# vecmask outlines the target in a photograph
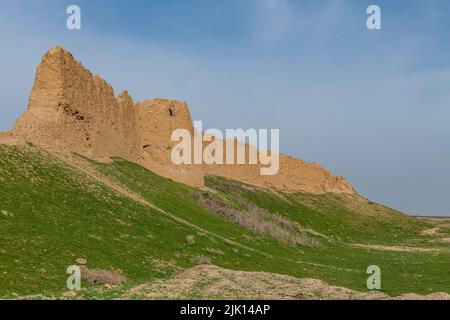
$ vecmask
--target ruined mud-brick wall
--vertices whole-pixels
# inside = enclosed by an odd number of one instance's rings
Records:
[[[18,120],[13,130],[14,134],[25,138],[37,144],[61,150],[67,150],[95,158],[109,157],[112,155],[135,161],[137,158],[135,142],[137,138],[135,114],[132,100],[125,91],[117,100],[111,86],[98,76],[94,76],[69,54],[60,47],[56,47],[46,53],[37,69],[35,82],[31,93],[27,112]]]
[[[309,163],[284,155],[280,155],[280,170],[275,176],[261,176],[259,165],[204,165],[178,166],[173,164],[170,157],[172,149],[176,143],[170,141],[173,130],[181,128],[188,129],[192,136],[194,131],[191,118],[187,104],[179,101],[161,99],[149,100],[134,104],[126,90],[116,98],[112,87],[104,80],[98,76],[94,76],[68,52],[59,47],[55,47],[46,53],[37,69],[35,82],[30,97],[27,111],[19,118],[11,133],[15,137],[22,138],[51,151],[64,152],[75,152],[100,161],[116,157],[139,163],[158,174],[189,185],[204,186],[204,174],[218,175],[252,184],[269,187],[285,191],[300,191],[314,193],[334,192],[355,193],[354,189],[342,176],[334,176],[316,164]]]

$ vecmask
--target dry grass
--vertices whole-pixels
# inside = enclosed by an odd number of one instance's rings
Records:
[[[225,254],[222,250],[214,248],[208,247],[204,250],[211,254],[217,255],[220,256],[225,256]]]
[[[430,252],[439,251],[439,249],[431,248],[409,247],[411,246],[394,246],[378,245],[358,244],[353,244],[354,247],[369,249],[380,250],[384,251],[405,252]]]
[[[209,211],[213,212],[231,221],[244,227],[253,232],[273,237],[283,242],[297,245],[310,246],[318,246],[318,242],[310,237],[306,230],[295,222],[286,219],[281,216],[271,213],[253,204],[244,202],[240,199],[232,199],[239,202],[240,205],[246,208],[246,211],[242,211],[219,199],[207,193],[196,193],[192,196]]]
[[[137,286],[129,291],[120,298],[125,299],[213,299],[276,300],[305,300],[332,299],[345,300],[349,299],[360,300],[383,300],[387,299],[406,300],[450,300],[450,294],[440,292],[429,294],[424,296],[410,293],[393,298],[379,291],[358,292],[344,287],[333,286],[314,278],[298,278],[290,276],[265,272],[247,272],[230,270],[211,265],[193,267],[182,272],[167,280],[158,280],[152,283]]]

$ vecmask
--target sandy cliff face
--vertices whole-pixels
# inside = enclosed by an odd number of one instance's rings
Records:
[[[98,76],[94,76],[68,53],[60,47],[55,47],[46,53],[37,69],[35,82],[30,97],[27,111],[18,119],[10,136],[25,139],[48,150],[75,152],[97,160],[105,160],[111,157],[120,157],[130,161],[137,162],[158,174],[189,185],[204,186],[204,174],[222,176],[252,184],[269,187],[285,191],[299,191],[315,193],[334,192],[355,193],[354,188],[341,176],[336,177],[318,165],[309,163],[287,156],[281,155],[279,172],[272,176],[261,176],[259,165],[174,165],[171,160],[171,151],[176,143],[170,141],[173,130],[182,128],[186,129],[193,135],[194,131],[191,117],[187,104],[182,102],[162,99],[149,100],[134,104],[131,98],[126,91],[116,97],[113,88],[104,80]]]

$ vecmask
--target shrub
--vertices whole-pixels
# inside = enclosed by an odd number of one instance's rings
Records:
[[[214,248],[207,247],[205,250],[209,253],[216,255],[222,256],[226,255],[225,254],[222,250]]]
[[[186,241],[188,245],[194,245],[195,243],[195,237],[193,235],[190,235],[186,236]]]

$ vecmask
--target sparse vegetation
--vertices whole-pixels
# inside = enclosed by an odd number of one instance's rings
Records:
[[[205,250],[209,253],[215,255],[221,256],[225,256],[225,254],[222,250],[209,247],[208,246]]]
[[[308,235],[306,231],[300,227],[298,223],[286,219],[279,215],[271,214],[266,210],[259,207],[254,204],[245,202],[240,199],[235,199],[243,209],[238,209],[223,200],[208,193],[196,193],[192,196],[209,211],[216,213],[228,220],[238,224],[256,233],[270,236],[286,243],[296,244],[306,246],[317,246],[318,242]]]
[[[192,259],[192,263],[195,265],[207,265],[211,264],[211,263],[210,259],[204,256],[197,256]]]

